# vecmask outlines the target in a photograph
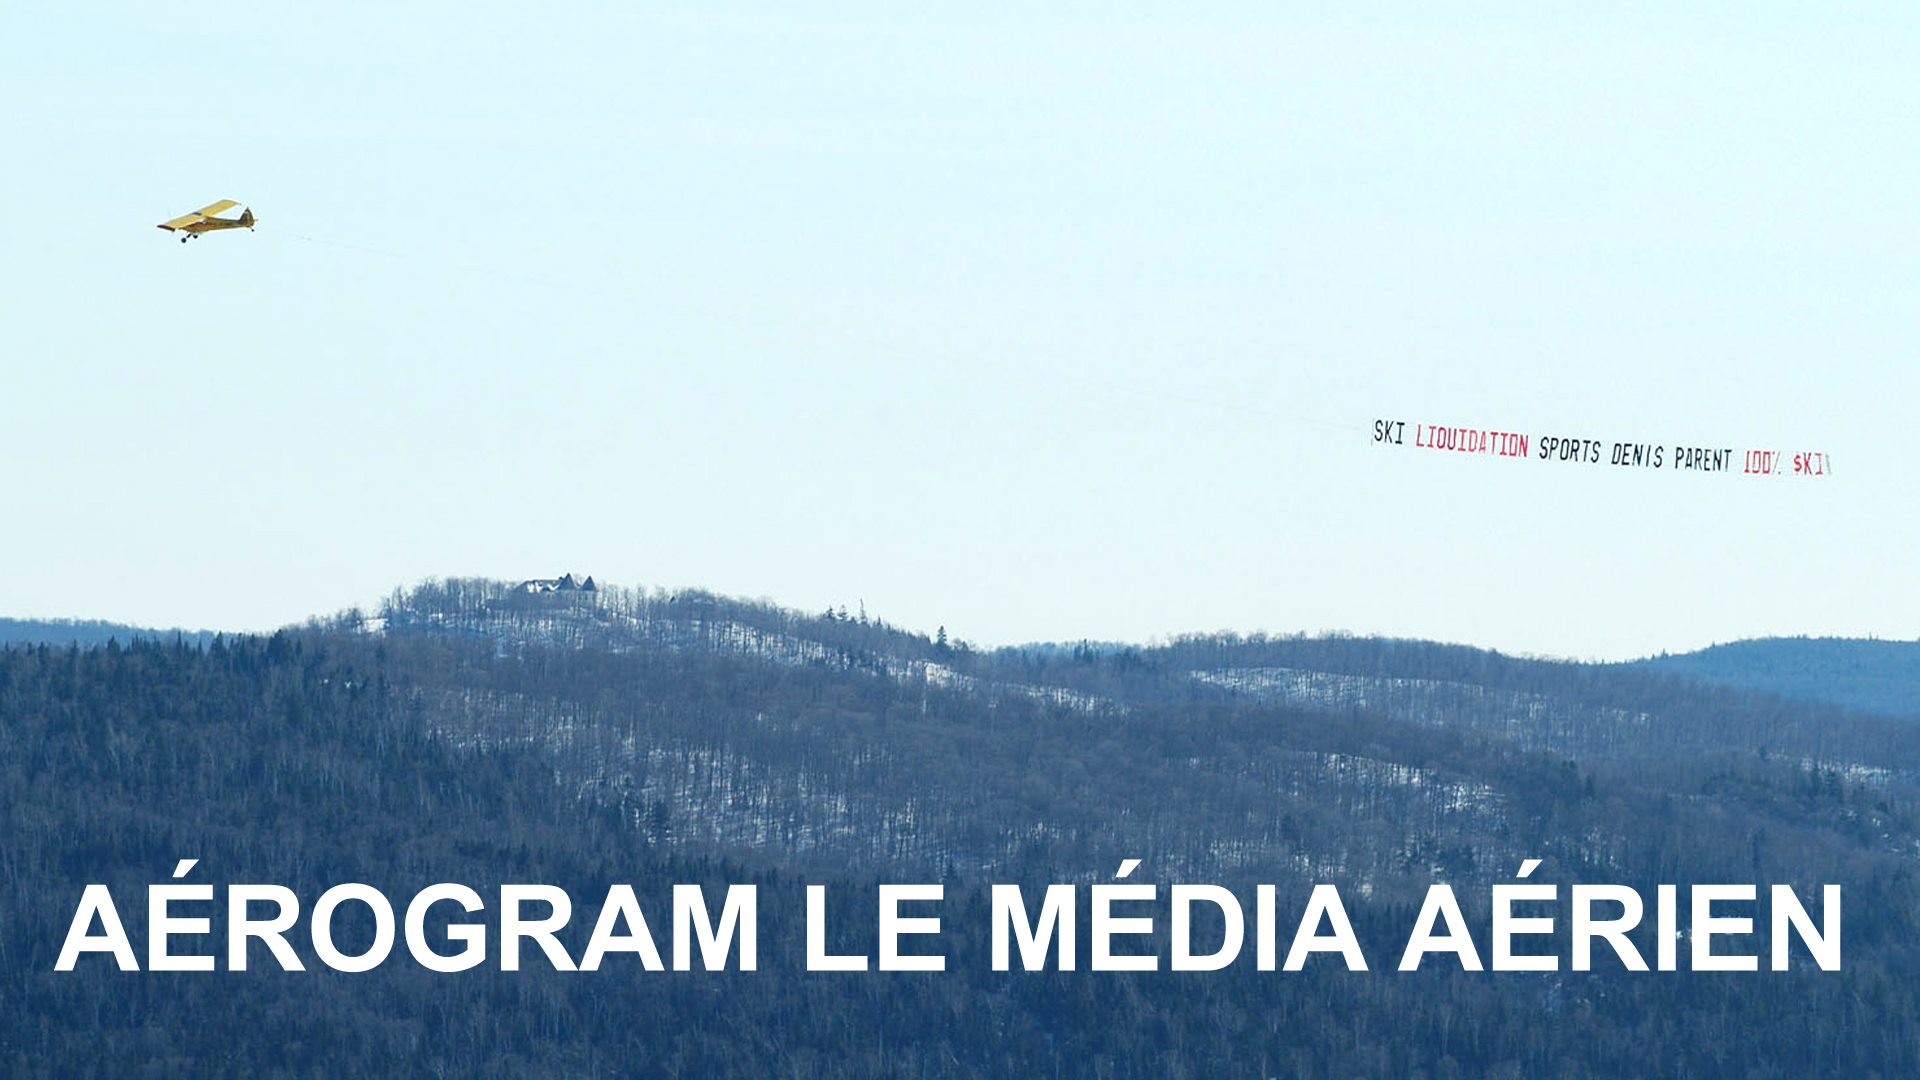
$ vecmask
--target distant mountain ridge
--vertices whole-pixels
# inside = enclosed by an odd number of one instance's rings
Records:
[[[1920,641],[1795,636],[1749,639],[1608,666],[1667,674],[1707,684],[1893,717],[1920,718]],[[615,649],[651,648],[756,653],[787,650],[789,661],[818,660],[829,650],[851,663],[886,667],[908,658],[905,673],[953,678],[942,663],[972,651],[962,642],[950,653],[924,638],[880,621],[839,617],[810,618],[760,602],[747,602],[697,590],[655,598],[674,604],[723,609],[732,634],[716,634],[713,619],[690,618],[660,638],[666,619],[644,628],[630,617],[599,620],[600,626],[548,624],[532,636],[552,643]],[[0,645],[27,644],[102,646],[112,639],[124,645],[136,638],[183,641],[205,647],[217,631],[154,628],[94,619],[37,619],[0,617]],[[1031,643],[995,651],[1020,654],[1040,660],[1138,655],[1147,647],[1124,643],[1083,641]],[[1496,653],[1430,642],[1371,639],[1383,653],[1464,655],[1482,652],[1482,663],[1525,665]],[[422,619],[452,629],[502,638],[519,637],[492,617],[462,626],[443,609]],[[506,598],[507,584],[458,579],[427,584],[425,593],[482,589],[495,603]],[[827,627],[831,646],[805,630]],[[401,608],[400,624],[410,624],[421,615]],[[767,634],[769,621],[781,623],[782,633]],[[1306,649],[1311,639],[1293,639],[1294,649]],[[1220,676],[1208,674],[1201,680],[1221,684]],[[525,592],[529,582],[510,591]]]
[[[206,646],[216,635],[215,631],[147,628],[101,620],[55,619],[25,619],[0,617],[0,645],[29,644],[99,646],[113,640],[125,645],[136,638],[172,641],[177,636],[191,644]]]
[[[1654,657],[1627,665],[1743,690],[1765,692],[1792,699],[1822,702],[1861,711],[1899,717],[1920,717],[1920,641],[1835,638],[1775,637],[1727,643],[1685,654]]]

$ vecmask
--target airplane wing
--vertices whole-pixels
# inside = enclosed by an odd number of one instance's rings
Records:
[[[221,200],[197,211],[177,217],[159,225],[161,229],[174,230],[203,221],[240,204],[233,200]]]

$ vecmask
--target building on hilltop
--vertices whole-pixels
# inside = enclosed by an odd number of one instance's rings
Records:
[[[578,581],[569,573],[558,579],[530,579],[520,583],[519,590],[526,593],[591,592],[597,592],[597,587],[591,575],[587,576],[583,581]]]

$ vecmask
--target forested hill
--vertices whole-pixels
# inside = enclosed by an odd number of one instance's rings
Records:
[[[1889,716],[1920,717],[1920,641],[1789,637],[1751,640],[1713,646],[1693,653],[1660,656],[1637,662],[1637,666],[1742,689],[1762,691],[1796,699],[1819,701]]]
[[[1920,735],[1912,725],[1629,669],[1517,660],[1474,650],[1383,640],[1192,637],[1148,648],[1090,644],[987,651],[836,612],[813,615],[699,593],[526,594],[501,583],[454,580],[398,594],[383,608],[265,637],[0,650],[0,1001],[0,1072],[10,1076],[1277,1077],[1906,1076],[1920,1039]],[[329,885],[368,882],[400,904],[430,882],[469,884],[493,907],[503,883],[551,883],[574,898],[562,943],[577,960],[613,883],[631,884],[664,947],[673,883],[761,886],[759,972],[649,973],[624,953],[596,973],[556,972],[534,949],[518,971],[427,972],[400,947],[381,967],[356,975],[326,970],[301,927],[287,937],[308,971],[286,973],[259,948],[248,972],[226,971],[223,904],[210,905],[212,934],[173,937],[173,951],[221,957],[216,972],[121,972],[105,954],[51,970],[85,885],[109,884],[144,966],[147,885],[165,883],[180,859],[200,859],[189,882],[284,884],[309,908]],[[1758,884],[1762,900],[1716,907],[1758,929],[1721,945],[1761,957],[1758,973],[1628,972],[1602,947],[1593,972],[1570,972],[1567,904],[1529,951],[1561,957],[1557,973],[1463,972],[1443,956],[1406,975],[1394,969],[1428,886],[1452,885],[1482,958],[1492,958],[1490,886],[1511,881],[1524,859],[1543,859],[1532,884],[1626,884],[1651,901],[1659,884],[1708,882]],[[1109,881],[1126,859],[1143,860],[1135,882],[1227,885],[1252,917],[1256,885],[1274,884],[1284,936],[1316,883],[1339,886],[1371,970],[1350,973],[1331,955],[1296,973],[1256,971],[1251,946],[1222,972],[1090,972],[1085,884]],[[941,881],[945,973],[804,972],[804,885],[825,885],[845,912],[829,951],[871,953],[875,884]],[[989,885],[1080,885],[1079,972],[993,973],[987,959]],[[1777,882],[1817,905],[1821,883],[1843,886],[1844,970],[1766,971],[1767,885]],[[1129,945],[1168,957],[1166,906],[1140,904],[1156,935]],[[371,940],[356,903],[338,931],[353,953]],[[1197,931],[1197,950],[1218,945],[1218,920]],[[1653,957],[1651,918],[1629,936]]]
[[[589,798],[618,801],[643,825],[694,849],[777,855],[787,865],[843,865],[848,858],[926,870],[988,870],[1034,862],[1087,875],[1123,858],[1150,853],[1167,873],[1208,875],[1290,865],[1304,873],[1347,872],[1389,891],[1408,865],[1516,866],[1540,840],[1515,832],[1514,807],[1556,803],[1611,778],[1661,801],[1683,796],[1715,778],[1761,771],[1782,784],[1908,784],[1920,759],[1920,728],[1630,668],[1516,659],[1465,647],[1377,639],[1192,636],[1153,647],[1053,646],[985,651],[837,612],[814,615],[698,592],[521,593],[502,582],[436,581],[390,600],[377,618],[345,621],[383,640],[471,641],[513,672],[514,685],[454,678],[460,691],[430,712],[437,730],[457,744],[511,742],[545,746],[562,781]],[[1609,839],[1566,849],[1584,864],[1608,862]],[[1338,832],[1337,844],[1300,843],[1301,830]],[[1268,813],[1275,790],[1289,793],[1280,812]],[[983,795],[1003,800],[983,814]]]

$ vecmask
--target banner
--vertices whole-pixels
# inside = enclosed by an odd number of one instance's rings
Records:
[[[1454,426],[1375,419],[1372,428],[1372,441],[1378,445],[1533,461],[1686,472],[1721,473],[1753,477],[1823,477],[1832,474],[1831,456],[1823,450],[1738,448],[1705,444],[1695,441],[1632,441],[1564,434],[1541,434],[1467,426]]]

